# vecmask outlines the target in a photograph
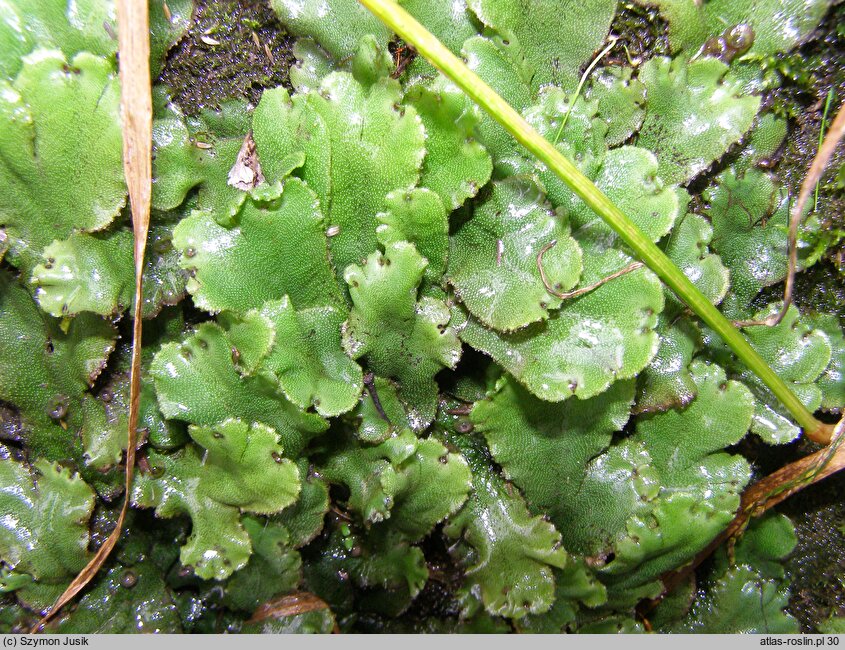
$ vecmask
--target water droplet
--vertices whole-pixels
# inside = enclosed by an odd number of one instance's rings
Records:
[[[725,40],[728,46],[735,50],[737,54],[743,53],[751,47],[755,38],[755,34],[751,26],[747,24],[741,23],[728,30],[725,36]]]
[[[48,416],[55,420],[62,420],[67,414],[69,406],[69,397],[62,395],[55,397],[48,406]]]
[[[124,588],[131,589],[137,584],[138,578],[137,574],[133,570],[128,569],[123,572],[120,578],[120,583]]]

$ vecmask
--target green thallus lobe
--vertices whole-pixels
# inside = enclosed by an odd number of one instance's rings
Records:
[[[819,422],[785,383],[753,348],[739,331],[694,285],[674,263],[636,226],[622,212],[596,185],[523,119],[521,115],[483,81],[406,11],[390,0],[358,0],[373,14],[461,88],[471,99],[491,115],[521,144],[550,169],[630,246],[639,258],[708,325],[719,335],[732,350],[763,382],[789,411],[808,436],[818,442],[829,442],[833,426]]]

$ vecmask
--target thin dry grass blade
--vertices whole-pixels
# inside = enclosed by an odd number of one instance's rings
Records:
[[[797,238],[798,230],[803,220],[803,215],[806,204],[820,180],[839,142],[845,135],[845,103],[843,103],[824,140],[812,162],[800,189],[798,199],[791,212],[787,243],[788,251],[788,269],[785,285],[783,304],[778,312],[762,320],[737,321],[733,323],[738,327],[761,326],[776,326],[782,321],[792,301],[795,275],[797,271]],[[824,444],[823,440],[815,440]]]
[[[566,292],[560,292],[552,287],[545,272],[543,264],[543,258],[546,253],[557,244],[557,239],[543,246],[537,255],[536,260],[537,267],[543,284],[547,292],[551,295],[563,300],[570,299],[584,295],[617,278],[643,267],[645,265],[641,262],[634,262],[619,270],[618,270],[590,285]]]
[[[123,130],[124,167],[131,207],[134,234],[135,306],[130,386],[130,400],[125,472],[125,497],[115,528],[85,568],[80,572],[39,623],[32,631],[37,632],[86,586],[92,580],[109,556],[119,539],[128,509],[134,473],[136,438],[140,393],[140,373],[142,321],[142,275],[150,215],[151,185],[151,156],[152,104],[149,65],[150,49],[147,0],[118,0],[118,12],[121,95]]]

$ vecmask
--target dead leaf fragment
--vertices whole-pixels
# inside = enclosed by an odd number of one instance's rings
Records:
[[[309,612],[329,608],[327,603],[315,595],[309,592],[296,592],[269,601],[261,605],[247,622],[248,625],[270,619],[276,619],[303,614]]]
[[[235,163],[229,172],[228,177],[228,185],[244,191],[250,191],[265,181],[258,158],[255,142],[254,142],[251,131],[246,137],[239,152]]]

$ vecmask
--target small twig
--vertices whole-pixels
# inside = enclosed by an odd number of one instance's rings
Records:
[[[363,377],[363,382],[372,400],[377,412],[382,419],[390,425],[391,423],[380,402],[375,384],[375,377],[373,372],[366,372]]]
[[[558,292],[551,286],[546,275],[542,262],[543,258],[547,251],[556,245],[557,240],[553,240],[541,248],[537,256],[537,265],[541,279],[547,292],[556,297],[564,300],[574,298],[591,292],[606,283],[610,281],[644,266],[643,262],[635,262],[615,272],[588,286],[567,292]]]
[[[395,70],[390,74],[391,78],[398,79],[402,74],[412,60],[416,50],[409,46],[400,44],[396,50],[395,59]]]
[[[342,510],[336,505],[333,502],[328,509],[335,514],[341,519],[347,522],[352,522],[353,520],[349,514]]]
[[[843,103],[824,140],[812,162],[800,189],[798,199],[790,214],[790,219],[787,244],[788,256],[788,266],[782,307],[779,311],[762,320],[735,321],[734,325],[738,327],[761,326],[776,326],[783,320],[792,302],[794,287],[794,280],[797,269],[797,238],[798,230],[803,221],[803,212],[811,193],[820,180],[839,142],[845,134],[845,103]]]

